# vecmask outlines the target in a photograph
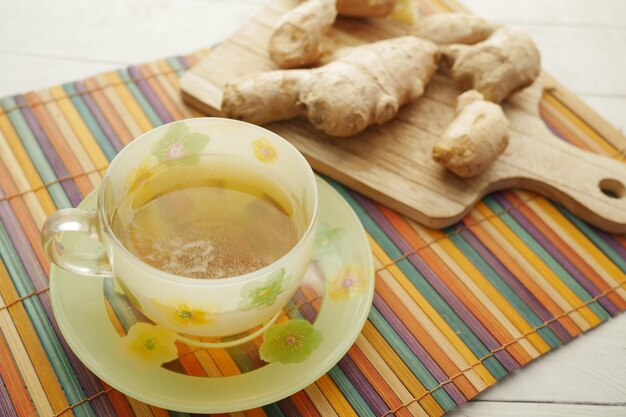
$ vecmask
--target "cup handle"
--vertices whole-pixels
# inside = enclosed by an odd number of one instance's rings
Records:
[[[97,277],[114,277],[113,272],[104,249],[94,252],[81,252],[75,248],[65,247],[59,240],[61,233],[69,231],[85,233],[88,237],[101,243],[103,243],[99,232],[97,212],[73,208],[59,210],[51,215],[45,222],[42,228],[42,243],[45,251],[53,263],[67,271],[86,276]]]

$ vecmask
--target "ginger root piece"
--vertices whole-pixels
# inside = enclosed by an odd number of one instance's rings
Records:
[[[474,89],[482,93],[487,100],[499,103],[511,94],[524,88],[531,84],[540,73],[540,54],[531,38],[521,31],[506,27],[496,29],[486,40],[473,45],[452,45],[443,47],[444,60],[451,63],[450,73],[457,87],[463,90]]]
[[[432,42],[411,36],[405,36],[352,48],[349,53],[336,61],[315,69],[287,71],[275,71],[246,75],[230,82],[225,86],[222,103],[222,112],[229,117],[260,124],[294,117],[300,114],[306,116],[315,127],[332,136],[350,136],[360,132],[373,123],[382,124],[394,118],[401,106],[420,97],[426,85],[436,70],[439,49]]]
[[[431,41],[437,44],[443,45],[452,44],[473,44],[483,41],[487,38],[500,26],[474,15],[462,13],[437,13],[418,19],[411,29],[411,34]]]
[[[344,16],[368,18],[375,17],[390,17],[401,22],[411,24],[417,19],[417,8],[414,0],[336,0],[338,14]]]
[[[485,171],[502,153],[507,146],[509,141],[508,132],[509,123],[500,105],[484,100],[483,95],[473,89],[460,95],[457,99],[455,118],[446,129],[432,150],[432,156],[434,160],[446,166],[449,170],[462,177],[472,177]]]
[[[260,125],[273,121],[291,119],[299,116],[303,113],[297,106],[299,94],[299,84],[301,80],[309,76],[309,70],[301,69],[299,70],[279,70],[254,74],[250,76],[246,76],[225,85],[221,110],[229,117]]]
[[[425,86],[435,72],[439,49],[433,43],[410,36],[406,36],[360,46],[352,49],[350,53],[338,60],[334,61],[315,71],[314,75],[304,80],[300,85],[300,98],[299,105],[314,126],[332,136],[351,136],[363,130],[372,123],[382,124],[394,118],[401,106],[420,97],[423,93]]]
[[[321,55],[321,43],[323,38],[335,21],[337,14],[354,17],[389,17],[404,23],[412,24],[417,19],[417,9],[413,0],[307,0],[284,15],[276,25],[270,39],[268,49],[271,58],[277,66],[284,69],[305,67],[315,63]]]
[[[316,62],[321,54],[320,45],[323,37],[335,21],[337,15],[336,0],[307,0],[285,14],[278,22],[270,38],[268,49],[271,59],[281,68],[294,68],[307,66]]]
[[[395,6],[396,0],[336,0],[337,9],[340,15],[355,17],[385,17],[390,15]]]

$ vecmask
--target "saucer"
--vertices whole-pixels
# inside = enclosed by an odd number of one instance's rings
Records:
[[[163,408],[190,413],[224,413],[254,408],[280,400],[310,385],[334,366],[347,352],[358,336],[367,318],[374,294],[374,270],[371,252],[364,229],[351,207],[331,186],[317,177],[320,200],[319,221],[313,258],[298,290],[277,319],[262,335],[252,332],[245,342],[232,346],[226,338],[220,348],[205,348],[211,340],[175,334],[155,325],[138,311],[116,279],[85,277],[51,266],[50,291],[55,316],[64,337],[79,359],[95,374],[112,387],[137,400]],[[102,250],[97,243],[80,234],[67,233],[62,238],[64,245],[80,247],[87,251]],[[80,204],[82,209],[96,209],[96,195],[95,191]]]

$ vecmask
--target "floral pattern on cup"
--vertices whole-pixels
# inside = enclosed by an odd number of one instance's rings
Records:
[[[200,153],[206,146],[210,140],[209,136],[203,133],[197,132],[190,132],[188,124],[182,123],[175,123],[169,127],[164,136],[152,146],[152,154],[161,162],[173,161],[183,157]]]
[[[315,329],[307,320],[297,319],[295,320],[290,320],[284,323],[272,325],[265,333],[263,342],[259,351],[261,360],[269,363],[278,362],[286,364],[304,362],[310,355],[320,344],[323,338],[322,333]]]
[[[252,142],[252,147],[253,153],[257,160],[261,162],[266,163],[273,164],[277,162],[279,158],[279,153],[275,146],[267,139],[263,138],[259,138]]]
[[[367,284],[361,271],[355,267],[351,266],[342,268],[336,276],[330,280],[329,287],[329,291],[331,299],[338,301],[350,299],[356,295],[362,293],[365,289]]]
[[[316,232],[314,251],[314,258],[319,258],[325,254],[338,250],[339,246],[339,242],[345,235],[345,231],[341,228],[331,228],[326,224],[320,224]]]
[[[125,180],[124,185],[127,190],[131,190],[137,186],[147,178],[149,173],[155,173],[152,171],[159,166],[159,160],[153,155],[146,155],[141,161],[139,165],[135,168],[131,169],[127,174]]]
[[[178,358],[178,352],[175,343],[177,338],[177,334],[161,326],[143,322],[138,322],[129,328],[127,334],[119,340],[119,347],[122,354],[127,355],[137,360],[138,363],[150,366],[158,366]]]
[[[285,290],[287,281],[289,281],[289,277],[285,278],[285,269],[281,268],[273,273],[266,281],[258,283],[252,282],[247,284],[242,288],[241,295],[244,299],[239,303],[238,308],[243,311],[247,311],[255,309],[260,309],[269,307],[274,304],[280,294]]]
[[[219,311],[219,305],[211,302],[205,302],[199,303],[186,300],[179,296],[169,296],[162,298],[152,298],[151,303],[169,322],[177,326],[190,327],[209,326],[217,323],[217,314]]]

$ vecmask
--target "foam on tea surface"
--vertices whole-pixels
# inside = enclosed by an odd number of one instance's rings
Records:
[[[244,167],[235,170],[229,165],[220,169],[219,163],[210,165],[196,164],[192,168],[186,165],[172,166],[152,174],[134,191],[127,196],[121,210],[113,222],[114,231],[126,248],[146,263],[158,269],[181,276],[196,278],[222,278],[240,275],[259,269],[274,262],[288,252],[299,240],[303,228],[293,201],[276,183],[258,172],[252,172]]]

